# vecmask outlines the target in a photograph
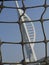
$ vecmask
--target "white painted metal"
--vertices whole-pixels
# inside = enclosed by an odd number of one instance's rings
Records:
[[[28,42],[34,42],[35,40],[36,35],[35,32],[34,24],[31,22],[27,23],[23,23],[22,26],[22,30],[24,38],[24,40],[27,40],[25,38],[26,38],[27,38]],[[30,60],[28,61],[36,61],[37,60],[34,49],[34,43],[32,44],[26,44],[25,48],[27,49],[25,50],[28,54],[26,55],[30,55]],[[27,21],[27,20],[31,21],[30,17],[28,16],[26,15],[28,14],[23,14],[25,15],[21,17],[22,22],[23,21]],[[22,9],[18,9],[19,15],[22,15],[23,11]],[[16,6],[19,7],[17,0],[16,2]],[[25,31],[25,32],[24,33],[24,31]],[[27,59],[27,58],[26,57],[26,59]],[[28,57],[28,59],[29,59],[29,58]],[[24,36],[27,35],[25,36],[27,37]]]

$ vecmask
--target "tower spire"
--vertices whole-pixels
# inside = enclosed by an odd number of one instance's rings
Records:
[[[29,23],[24,23],[21,25],[22,27],[23,40],[23,41],[28,42],[34,42],[35,40],[35,31],[34,24],[31,22],[27,22]],[[29,60],[30,61],[36,61],[37,60],[34,49],[33,46],[34,48],[34,43],[32,44],[25,44],[25,52],[27,56],[26,59],[30,59]],[[28,15],[24,13],[24,14],[21,18],[22,21],[31,21],[31,20],[29,16],[26,16]],[[18,9],[18,10],[20,17],[23,13],[23,10],[22,9]],[[18,2],[16,0],[16,6],[19,8]],[[26,61],[27,61],[27,60],[26,60]]]

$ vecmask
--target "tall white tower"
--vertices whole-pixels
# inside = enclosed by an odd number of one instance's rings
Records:
[[[31,22],[27,22],[29,23],[24,23],[21,25],[22,29],[21,27],[23,36],[23,41],[30,42],[34,42],[35,40],[36,34],[35,36],[35,31],[34,24]],[[25,52],[26,56],[25,60],[28,61],[36,61],[37,60],[34,49],[34,43],[32,44],[25,44]],[[28,14],[24,14],[21,18],[22,21],[28,21],[29,20],[30,21],[32,19],[28,18],[30,17],[26,15]],[[22,9],[18,9],[19,15],[22,15],[23,11]],[[17,1],[16,2],[16,6],[19,7],[19,5]]]

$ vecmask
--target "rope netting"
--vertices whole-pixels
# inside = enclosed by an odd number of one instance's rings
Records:
[[[42,5],[33,6],[29,7],[28,5],[26,8],[24,1],[25,0],[7,0],[10,1],[21,1],[22,3],[22,7],[17,8],[19,7],[13,7],[5,6],[3,5],[4,1],[7,1],[5,0],[0,0],[1,1],[0,8],[0,14],[4,8],[13,9],[22,9],[24,11],[22,15],[20,16],[19,14],[19,20],[15,22],[10,22],[0,21],[0,23],[14,24],[14,23],[19,25],[19,27],[21,35],[21,40],[22,38],[21,42],[12,42],[0,41],[0,49],[1,47],[1,45],[4,44],[17,44],[22,46],[23,60],[20,62],[13,63],[7,62],[2,62],[2,58],[1,49],[0,51],[0,65],[18,65],[16,64],[20,65],[18,64],[22,65],[20,64],[25,65],[35,65],[33,64],[38,65],[49,65],[49,59],[47,55],[47,45],[49,41],[49,40],[47,40],[44,27],[44,22],[49,21],[49,17],[48,19],[43,19],[43,17],[46,11],[49,6],[46,2],[48,1],[46,0],[44,0],[44,4]],[[44,36],[44,40],[40,41],[42,40],[39,41],[31,42],[25,42],[23,41],[23,37],[21,28],[21,24],[25,23],[29,23],[27,22],[40,22],[41,24],[42,31]],[[42,59],[32,62],[26,62],[25,59],[24,46],[26,44],[31,44],[29,43],[33,44],[33,42],[36,46],[36,42],[38,44],[39,43],[40,44],[44,43],[45,47],[45,57]],[[44,9],[41,15],[40,19],[36,20],[34,20],[28,21],[30,20],[26,21],[21,21],[21,17],[23,16],[27,9],[41,8],[42,6]],[[5,52],[6,52],[6,51],[5,50]]]

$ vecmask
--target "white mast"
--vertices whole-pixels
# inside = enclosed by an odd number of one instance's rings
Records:
[[[28,22],[30,23],[24,23],[23,22],[22,27],[23,38],[25,38],[22,40],[30,42],[34,42],[35,40],[36,35],[35,34],[35,30],[34,26],[32,22]],[[37,60],[34,49],[34,43],[32,44],[26,44],[25,47],[25,51],[27,55],[26,62],[27,60],[32,61],[36,61]],[[23,14],[25,15],[21,17],[22,22],[23,21],[27,21],[27,20],[31,21],[31,18],[30,20],[29,16],[26,15],[28,14]],[[19,15],[22,15],[23,11],[22,9],[18,9]],[[17,0],[16,2],[16,6],[19,7]]]

